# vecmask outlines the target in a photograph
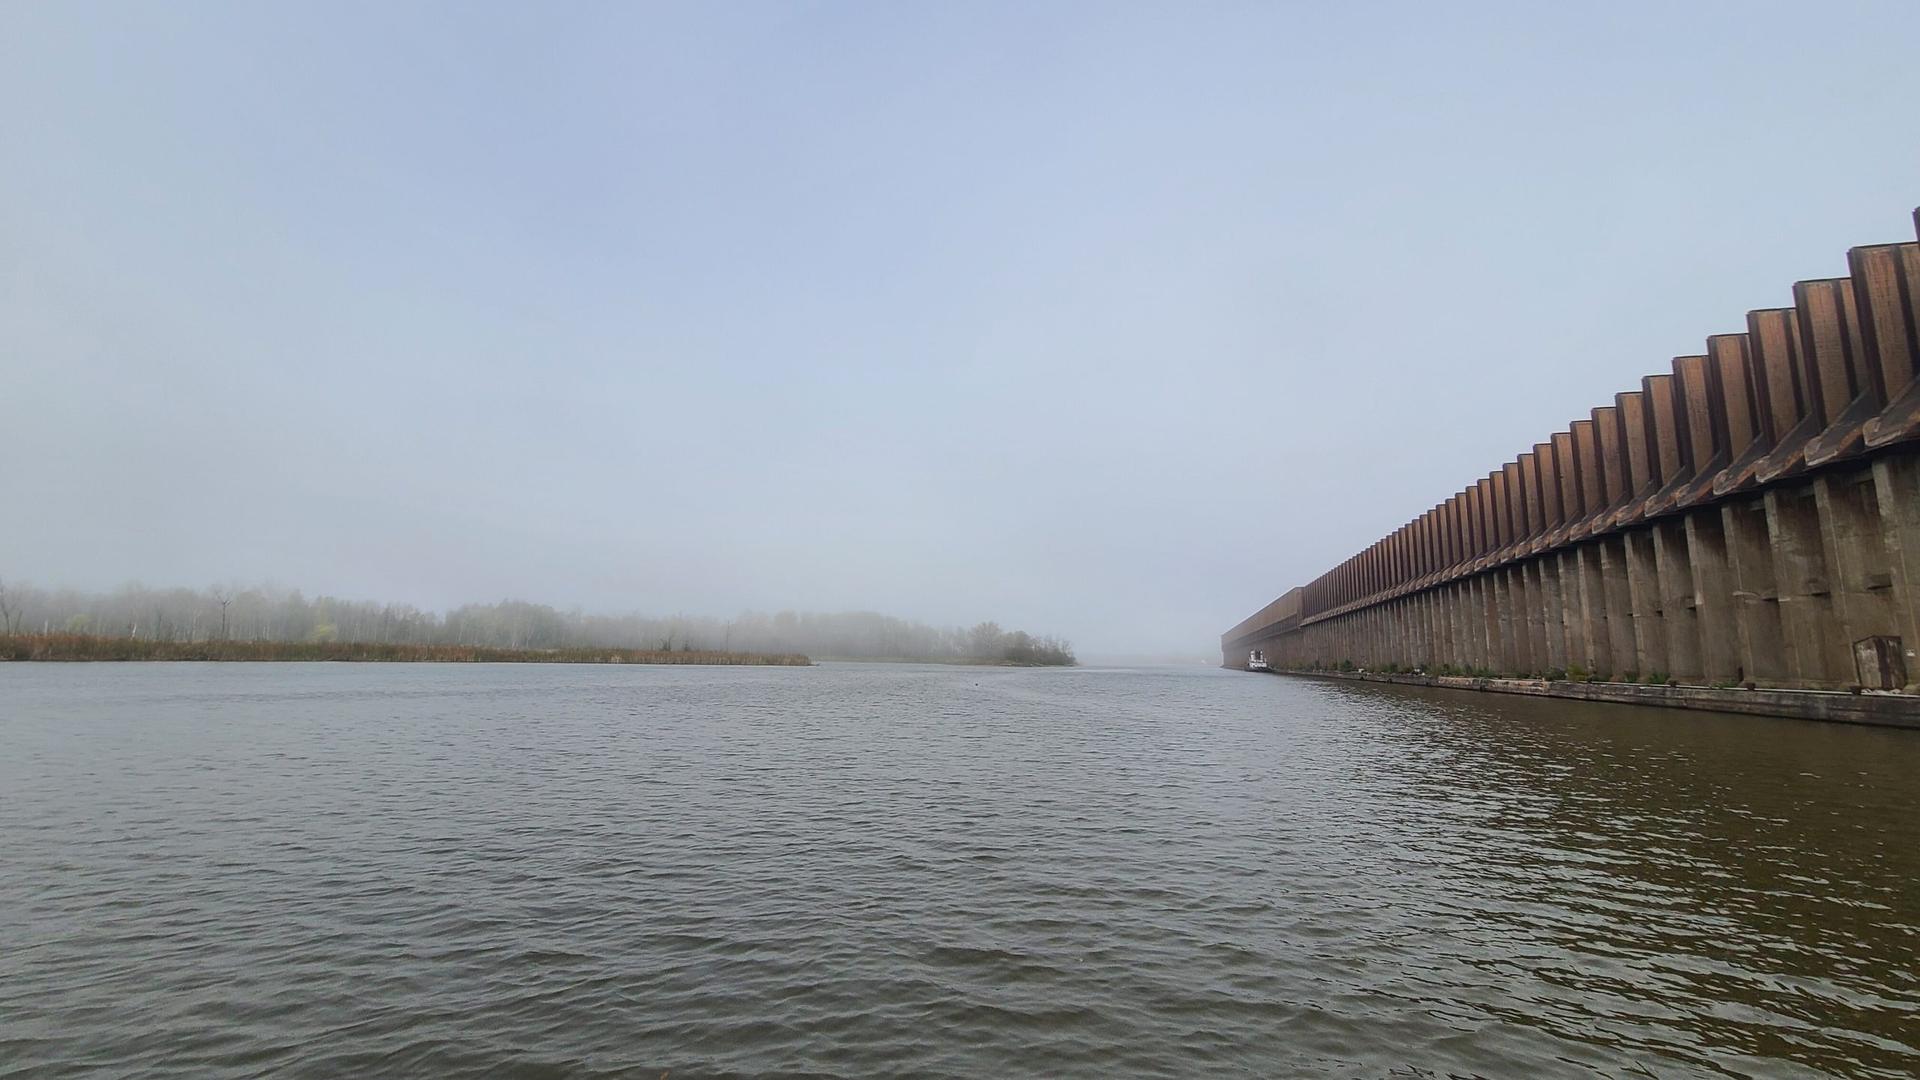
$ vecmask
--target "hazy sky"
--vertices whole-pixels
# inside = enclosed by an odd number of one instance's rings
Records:
[[[512,596],[601,610],[875,609],[945,624],[987,619],[1070,637],[1083,651],[1209,650],[1231,623],[1370,542],[1759,306],[1785,303],[1792,280],[1842,273],[1848,245],[1908,239],[1920,187],[1920,6],[1205,4],[117,4],[0,0],[0,575],[82,586],[260,581],[433,607]]]

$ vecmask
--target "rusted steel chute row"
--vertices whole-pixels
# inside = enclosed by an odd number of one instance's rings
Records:
[[[1746,332],[1711,336],[1702,354],[1675,358],[1671,372],[1653,375],[1312,582],[1290,592],[1222,636],[1228,665],[1244,666],[1249,648],[1264,648],[1276,665],[1438,666],[1516,674],[1574,669],[1617,678],[1668,675],[1681,681],[1814,688],[1913,688],[1920,559],[1920,243],[1861,246],[1848,252],[1849,277],[1803,281],[1792,287],[1793,306],[1749,312]]]

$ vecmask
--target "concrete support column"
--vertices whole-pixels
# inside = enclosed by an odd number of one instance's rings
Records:
[[[1775,575],[1792,675],[1801,685],[1813,687],[1838,687],[1851,684],[1852,661],[1850,644],[1835,612],[1817,504],[1809,484],[1767,492],[1765,498]]]
[[[1558,563],[1553,555],[1545,555],[1534,560],[1542,591],[1542,629],[1547,669],[1565,668],[1567,662],[1563,590],[1561,586]]]
[[[1420,643],[1421,656],[1419,662],[1424,666],[1431,666],[1437,663],[1437,645],[1432,608],[1433,603],[1431,590],[1421,592],[1415,598],[1416,622]]]
[[[1473,587],[1471,580],[1463,579],[1456,582],[1454,586],[1456,607],[1461,642],[1458,664],[1463,667],[1476,665],[1479,648],[1478,620],[1474,614]]]
[[[1706,509],[1685,515],[1684,532],[1692,574],[1692,586],[1700,647],[1700,660],[1704,678],[1709,684],[1732,683],[1744,678],[1745,670],[1739,655],[1738,617],[1733,594],[1732,577],[1721,515],[1717,509]]]
[[[1600,541],[1590,541],[1579,546],[1574,555],[1577,576],[1580,584],[1581,607],[1583,612],[1583,635],[1586,647],[1585,657],[1578,662],[1593,674],[1606,674],[1615,670],[1605,590],[1605,572],[1602,561],[1602,549]]]
[[[1420,612],[1421,598],[1416,594],[1405,598],[1402,602],[1407,631],[1406,648],[1411,666],[1417,667],[1424,664],[1427,654],[1427,648],[1424,625],[1420,622]]]
[[[1475,664],[1478,647],[1476,621],[1473,616],[1472,583],[1470,579],[1462,579],[1453,584],[1460,647],[1458,665],[1466,668]]]
[[[1503,673],[1511,673],[1518,670],[1518,652],[1514,628],[1515,624],[1510,570],[1503,567],[1490,575],[1494,607],[1493,617],[1497,622],[1497,637],[1498,647],[1493,667]]]
[[[1392,662],[1404,665],[1406,652],[1402,616],[1402,601],[1396,599],[1387,605],[1388,610],[1390,645]]]
[[[1617,679],[1637,667],[1632,598],[1624,538],[1618,536],[1602,537],[1595,546],[1602,579],[1603,601],[1606,613],[1609,662],[1605,674]]]
[[[1424,637],[1419,624],[1419,606],[1420,600],[1418,595],[1410,595],[1399,600],[1403,625],[1403,651],[1406,655],[1408,664],[1416,667],[1421,663],[1424,647]]]
[[[1665,628],[1661,616],[1661,597],[1652,530],[1635,528],[1623,537],[1630,596],[1630,614],[1635,640],[1633,673],[1642,679],[1653,673],[1669,671]]]
[[[1750,499],[1720,507],[1729,572],[1739,664],[1746,678],[1768,685],[1795,681],[1780,674],[1792,670],[1782,629],[1781,609],[1775,580],[1765,504],[1762,499]]]
[[[1572,549],[1563,549],[1552,556],[1561,586],[1564,624],[1563,628],[1566,645],[1566,667],[1579,666],[1591,670],[1591,655],[1587,632],[1587,622],[1582,579],[1579,574],[1577,556]]]
[[[1900,626],[1910,691],[1920,691],[1920,659],[1916,659],[1916,650],[1920,650],[1920,455],[1905,454],[1878,460],[1872,467],[1883,536],[1887,545],[1895,608],[1902,614]]]
[[[1522,560],[1511,565],[1506,569],[1511,607],[1510,615],[1516,659],[1515,673],[1519,674],[1531,670],[1534,665],[1533,629],[1532,622],[1534,607],[1532,599],[1530,578],[1526,570],[1526,562]]]
[[[1697,683],[1704,680],[1693,579],[1684,524],[1677,520],[1669,519],[1655,523],[1652,529],[1659,587],[1662,619],[1666,627],[1668,672],[1674,678],[1683,682]]]
[[[1529,656],[1528,672],[1536,672],[1550,666],[1546,632],[1546,604],[1544,588],[1540,573],[1540,559],[1528,559],[1521,568],[1521,575],[1525,585],[1527,640]]]
[[[1853,645],[1871,637],[1901,637],[1901,613],[1895,612],[1892,572],[1872,470],[1857,470],[1842,474],[1821,476],[1813,482],[1822,525],[1824,546],[1832,558],[1831,584],[1843,635],[1853,660]],[[1855,663],[1851,680],[1876,689],[1882,688],[1876,671],[1860,669]]]
[[[1425,649],[1425,639],[1419,621],[1419,607],[1420,599],[1417,594],[1402,599],[1402,616],[1406,641],[1405,646],[1412,665],[1417,667],[1424,661]]]
[[[1503,641],[1501,634],[1499,605],[1496,593],[1496,574],[1486,573],[1478,578],[1481,606],[1480,610],[1483,638],[1486,644],[1484,662],[1485,667],[1496,672],[1504,670],[1502,657]]]
[[[1424,633],[1418,619],[1420,600],[1419,595],[1412,595],[1401,600],[1406,627],[1405,650],[1410,666],[1418,667],[1425,661],[1426,649]]]

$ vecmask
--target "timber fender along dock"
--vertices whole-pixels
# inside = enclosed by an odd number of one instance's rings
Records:
[[[1223,666],[1247,669],[1255,650],[1274,672],[1920,728],[1920,315],[1920,243],[1857,246],[1847,253],[1848,276],[1797,282],[1789,306],[1748,312],[1745,332],[1710,335],[1701,354],[1673,358],[1670,372],[1653,374],[1312,582],[1292,589],[1222,635]]]

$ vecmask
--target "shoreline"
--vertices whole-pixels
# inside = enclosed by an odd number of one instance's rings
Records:
[[[589,647],[545,650],[459,645],[431,645],[354,642],[317,642],[229,641],[173,642],[67,634],[0,636],[0,663],[224,662],[483,663],[626,664],[706,666],[812,666],[812,660],[804,655],[680,650],[649,650]]]
[[[874,657],[823,656],[816,658],[816,663],[926,664],[933,665],[964,667],[1042,668],[1063,668],[1079,666],[1077,662],[1073,664],[1027,663],[998,659],[903,657]]]

